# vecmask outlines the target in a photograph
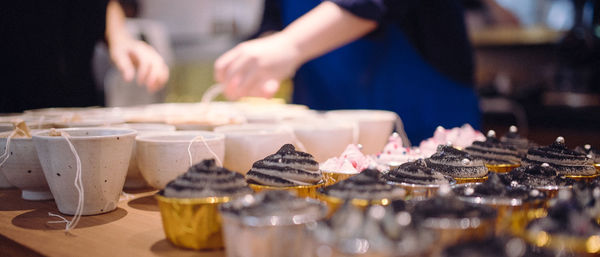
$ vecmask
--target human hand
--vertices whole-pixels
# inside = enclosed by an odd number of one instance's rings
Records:
[[[278,33],[269,36],[241,43],[218,58],[214,65],[214,76],[217,81],[225,86],[224,95],[231,100],[235,100],[245,96],[256,96],[269,98],[273,96],[279,88],[280,81],[287,78],[291,77],[301,63],[299,56],[298,50],[288,39]]]
[[[117,67],[124,79],[128,82],[132,81],[135,76],[138,85],[145,85],[149,92],[155,92],[163,88],[169,77],[169,69],[161,56],[157,53],[153,47],[142,41],[122,38],[109,44],[110,57]]]

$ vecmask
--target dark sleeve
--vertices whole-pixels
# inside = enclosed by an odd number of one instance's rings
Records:
[[[359,17],[366,19],[373,20],[379,23],[386,19],[402,19],[415,3],[421,0],[326,0],[337,4],[339,6]]]
[[[283,29],[283,21],[281,15],[282,10],[281,7],[281,0],[265,0],[263,14],[260,26],[258,30],[248,39],[250,39],[259,37],[262,33],[270,31],[278,31]]]

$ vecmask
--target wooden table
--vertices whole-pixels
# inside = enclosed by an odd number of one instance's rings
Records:
[[[156,192],[151,190],[132,192],[133,199],[121,199],[117,209],[109,213],[98,215],[82,217],[77,227],[69,233],[64,232],[65,223],[55,224],[46,223],[58,218],[49,217],[48,212],[59,214],[54,201],[26,201],[21,199],[19,189],[5,189],[0,191],[0,256],[121,256],[184,256],[217,257],[225,256],[223,251],[195,251],[178,248],[172,245],[165,237],[157,204],[152,195]]]

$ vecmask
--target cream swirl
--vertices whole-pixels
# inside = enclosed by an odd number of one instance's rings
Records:
[[[402,183],[422,185],[441,185],[448,184],[454,181],[454,179],[445,176],[441,173],[434,170],[428,167],[423,159],[418,160],[413,162],[408,162],[401,165],[397,168],[390,171],[384,175],[384,178],[390,181],[398,183]]]
[[[498,140],[494,131],[490,130],[488,133],[485,141],[479,141],[473,142],[473,144],[465,149],[465,151],[475,158],[480,159],[489,164],[519,164],[520,162],[519,154],[517,150],[514,146],[503,143]]]
[[[483,162],[474,158],[466,152],[457,149],[451,146],[441,145],[437,147],[437,152],[429,158],[425,159],[427,166],[446,175],[456,178],[477,178],[484,177],[489,173]]]
[[[315,160],[312,155],[304,152],[296,151],[293,145],[287,144],[279,149],[276,153],[254,163],[251,169],[246,175],[248,183],[270,186],[280,187],[310,185],[314,185],[322,182],[322,174],[319,168],[319,164]]]
[[[217,166],[214,159],[207,159],[189,168],[187,172],[179,176],[174,180],[168,183],[164,191],[164,197],[183,198],[225,197],[233,197],[252,193],[246,182],[241,174]]]
[[[402,189],[394,186],[387,183],[382,174],[377,169],[366,169],[359,174],[320,190],[321,193],[334,197],[344,199],[360,199],[373,200],[389,198],[390,199],[397,199],[403,197],[406,192]]]
[[[571,150],[566,147],[564,137],[558,137],[550,146],[535,148],[529,150],[527,156],[522,162],[526,165],[540,165],[544,163],[548,163],[551,166],[557,169],[558,173],[565,175],[594,175],[597,171],[593,165],[593,161],[584,154]]]

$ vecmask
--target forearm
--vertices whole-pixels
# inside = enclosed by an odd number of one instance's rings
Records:
[[[118,42],[132,38],[131,37],[125,27],[125,17],[124,12],[120,4],[115,0],[110,0],[107,7],[106,16],[106,39],[109,46],[117,42]]]
[[[293,22],[282,31],[279,36],[291,44],[297,49],[299,62],[303,63],[317,57],[357,39],[372,31],[377,27],[377,23],[374,21],[358,17],[345,10],[334,3],[325,1],[304,15]]]

